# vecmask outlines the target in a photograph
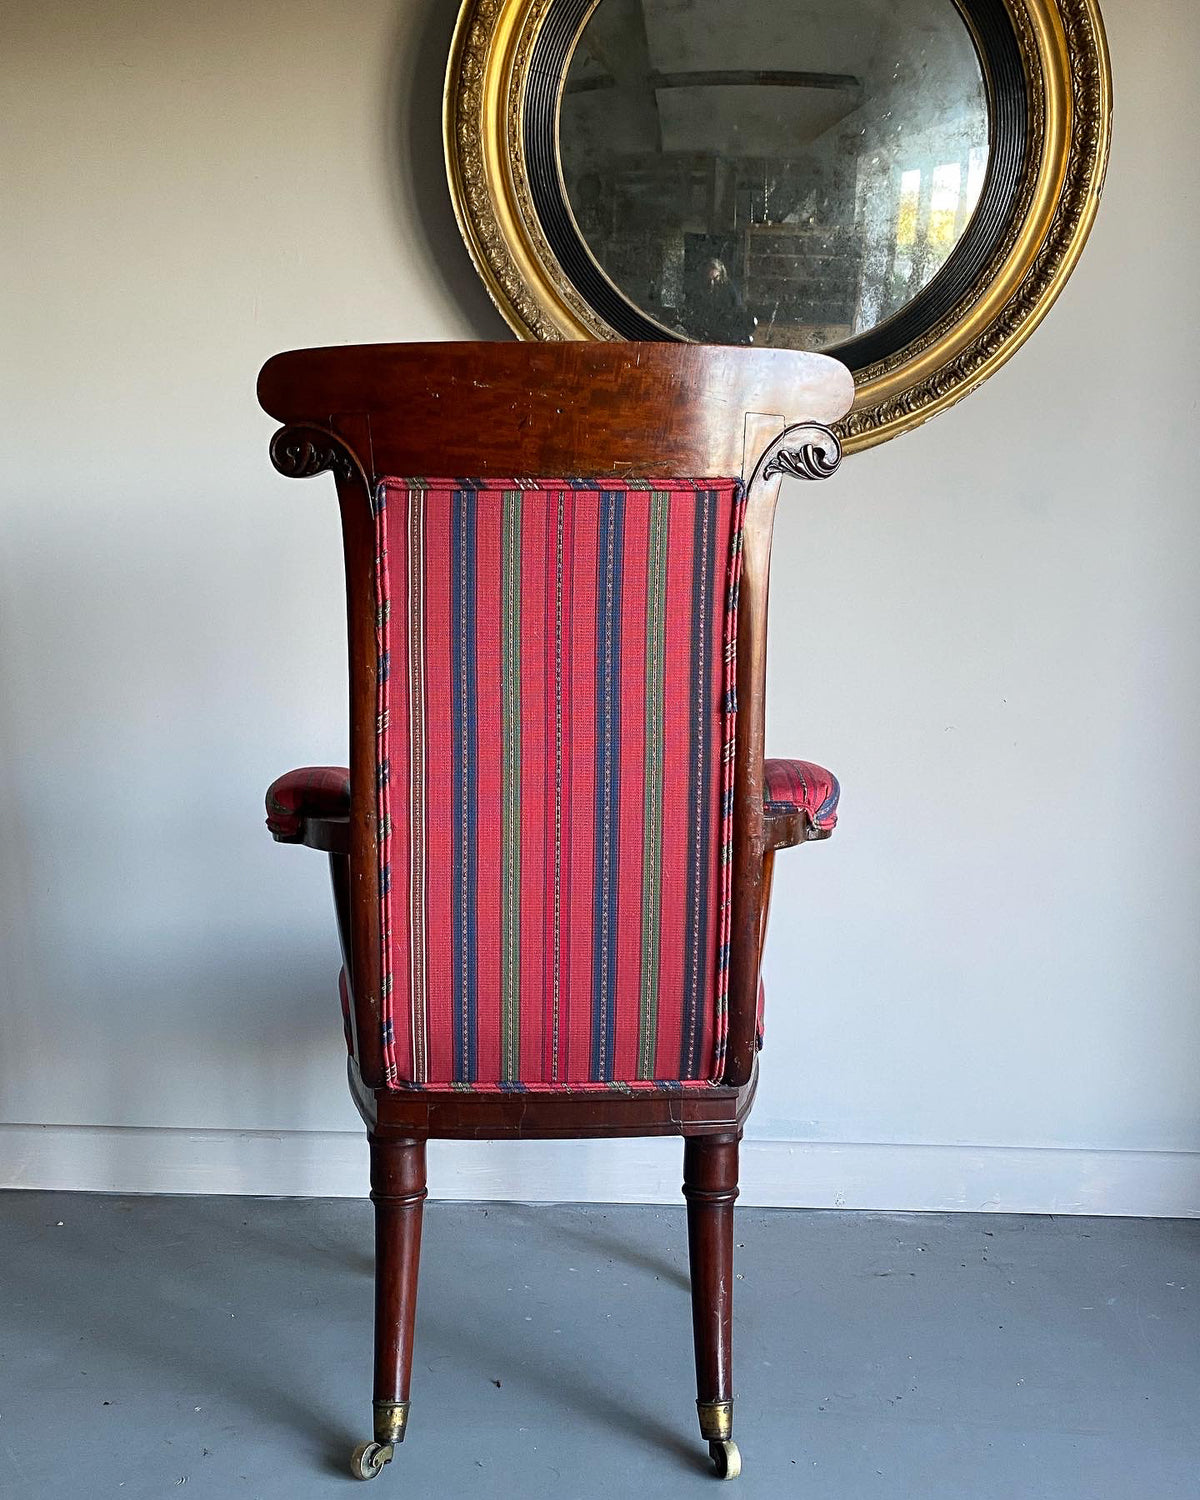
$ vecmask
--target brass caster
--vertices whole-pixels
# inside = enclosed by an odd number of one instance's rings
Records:
[[[709,1452],[714,1464],[715,1475],[718,1479],[731,1480],[739,1477],[741,1470],[741,1458],[737,1443],[730,1439],[709,1442]]]
[[[350,1463],[351,1472],[355,1478],[366,1481],[377,1477],[392,1459],[394,1452],[392,1445],[373,1441],[360,1444],[353,1452]]]

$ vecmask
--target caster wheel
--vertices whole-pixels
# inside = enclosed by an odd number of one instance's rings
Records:
[[[358,1446],[353,1452],[350,1463],[351,1472],[355,1478],[366,1481],[377,1477],[382,1471],[385,1465],[391,1461],[393,1454],[392,1446],[373,1442],[366,1442]]]
[[[713,1461],[716,1477],[723,1480],[731,1480],[737,1478],[741,1471],[741,1457],[737,1444],[732,1440],[711,1441],[709,1447],[710,1455]]]

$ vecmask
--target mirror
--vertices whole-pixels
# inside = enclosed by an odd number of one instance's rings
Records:
[[[559,108],[559,155],[567,202],[580,234],[602,271],[628,301],[669,334],[707,341],[833,350],[895,316],[932,281],[964,236],[985,184],[989,158],[989,103],[978,52],[954,0],[802,0],[787,7],[771,0],[599,0],[578,38],[567,68]]]
[[[498,308],[520,338],[740,342],[829,351],[854,373],[857,399],[837,434],[850,453],[919,426],[975,389],[1031,336],[1076,265],[1097,210],[1108,158],[1112,79],[1098,0],[462,0],[447,70],[444,131],[449,188],[466,244]]]

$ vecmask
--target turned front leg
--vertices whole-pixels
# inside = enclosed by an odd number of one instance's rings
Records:
[[[732,1438],[732,1369],[733,1213],[738,1191],[739,1135],[690,1137],[685,1140],[683,1189],[687,1206],[693,1325],[700,1429],[722,1477],[735,1477],[741,1462]]]

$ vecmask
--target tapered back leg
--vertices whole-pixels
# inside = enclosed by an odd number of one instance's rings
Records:
[[[685,1140],[683,1189],[687,1206],[693,1325],[700,1429],[721,1474],[732,1478],[740,1461],[732,1441],[732,1361],[733,1213],[738,1190],[739,1133],[726,1136],[692,1136]]]
[[[371,1176],[376,1228],[374,1418],[375,1442],[388,1447],[403,1441],[408,1414],[423,1207],[427,1191],[425,1140],[387,1140],[371,1138]]]

